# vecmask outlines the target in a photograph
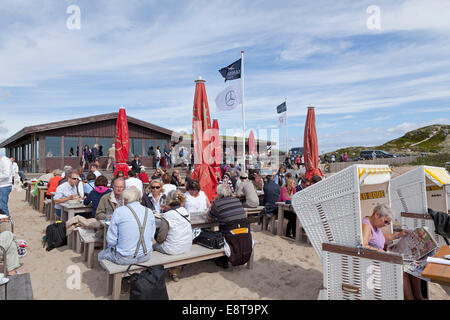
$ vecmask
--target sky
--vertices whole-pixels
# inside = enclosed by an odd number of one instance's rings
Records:
[[[401,136],[408,131],[432,124],[450,124],[450,0],[368,1],[292,1],[220,1],[66,0],[51,1],[1,0],[0,8],[0,142],[27,126],[118,111],[121,106],[125,107],[128,115],[176,131],[191,132],[195,81],[200,77],[206,80],[206,90],[212,119],[218,119],[221,134],[242,136],[242,107],[226,112],[216,110],[215,98],[227,85],[218,70],[237,60],[244,50],[244,77],[246,137],[252,129],[258,139],[278,131],[280,149],[286,149],[286,127],[277,127],[276,106],[287,99],[288,131],[288,147],[302,146],[307,106],[315,106],[317,134],[320,154],[348,146],[375,146]],[[79,16],[69,8],[74,5],[79,9]]]

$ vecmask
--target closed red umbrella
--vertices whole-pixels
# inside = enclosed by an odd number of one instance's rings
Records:
[[[315,124],[315,114],[314,107],[308,107],[308,110],[305,124],[304,135],[304,148],[303,152],[304,160],[306,170],[305,177],[309,180],[314,175],[324,176],[323,175],[319,168],[319,164],[318,145],[316,129]]]
[[[213,128],[212,133],[212,139],[211,141],[213,149],[212,151],[213,163],[213,168],[214,172],[219,172],[219,175],[221,172],[220,167],[222,160],[221,162],[222,156],[222,146],[220,138],[218,120],[214,118],[212,128]]]
[[[249,135],[248,141],[249,155],[254,155],[255,153],[255,140],[253,130],[252,130]]]
[[[118,171],[122,171],[127,176],[129,169],[127,164],[129,149],[129,136],[127,120],[126,112],[124,108],[120,108],[119,111],[116,126],[116,133],[115,152],[116,160],[117,164],[113,175],[116,175]]]
[[[210,155],[210,151],[204,152],[210,142],[210,133],[205,135],[206,140],[203,138],[205,131],[211,129],[211,121],[205,86],[205,80],[200,79],[195,81],[196,83],[194,99],[193,114],[194,165],[194,171],[192,175],[192,179],[199,181],[201,189],[211,201],[216,197],[216,190],[218,183],[211,165],[213,161]]]

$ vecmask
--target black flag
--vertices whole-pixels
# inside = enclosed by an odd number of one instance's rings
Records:
[[[281,113],[287,111],[287,109],[286,102],[284,102],[278,106],[277,107],[277,113]]]
[[[228,80],[232,80],[236,79],[241,78],[241,58],[230,65],[219,70],[219,71],[224,78],[225,78],[225,82]]]

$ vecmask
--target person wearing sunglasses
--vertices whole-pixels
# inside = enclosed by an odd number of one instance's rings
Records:
[[[385,204],[380,204],[374,207],[372,216],[367,216],[362,219],[362,235],[363,247],[379,251],[384,252],[385,243],[404,237],[409,233],[407,229],[394,233],[388,232],[381,230],[384,227],[390,225],[393,219],[393,214],[391,209]],[[404,271],[403,276],[404,294],[405,300],[422,300],[424,299],[421,292],[420,283],[420,279],[413,276],[405,272]]]
[[[59,218],[61,215],[61,204],[74,199],[80,199],[80,196],[78,194],[77,187],[79,175],[75,172],[71,172],[67,177],[67,181],[57,187],[55,193],[54,197],[55,207],[55,213]]]
[[[148,188],[147,193],[144,193],[141,203],[143,206],[147,207],[152,210],[154,214],[159,214],[167,210],[166,201],[167,196],[164,193],[163,185],[161,181],[156,179],[152,180]]]

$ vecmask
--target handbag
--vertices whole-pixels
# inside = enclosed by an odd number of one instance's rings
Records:
[[[224,238],[221,232],[217,231],[202,230],[200,234],[195,238],[193,242],[210,249],[219,249],[223,248],[224,244]]]
[[[165,280],[165,271],[163,265],[160,265],[148,267],[136,264],[135,265],[146,268],[142,272],[138,273],[131,274],[130,279],[130,300],[169,300]],[[130,265],[127,270],[130,275],[129,270],[132,265]]]

